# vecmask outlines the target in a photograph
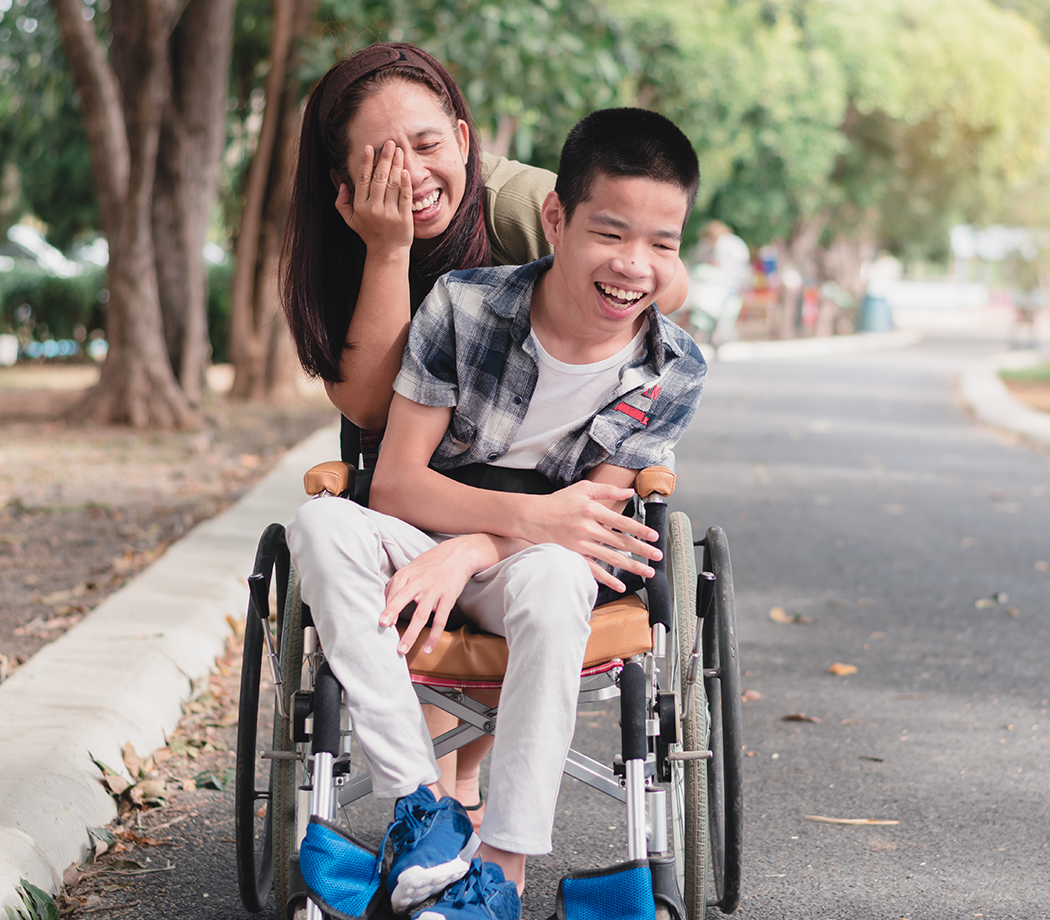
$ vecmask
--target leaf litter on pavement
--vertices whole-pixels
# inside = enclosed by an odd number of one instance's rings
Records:
[[[163,748],[143,756],[128,742],[122,750],[123,772],[91,756],[100,773],[99,780],[116,801],[119,817],[105,828],[89,828],[89,855],[83,864],[68,868],[56,900],[62,919],[81,912],[127,909],[138,903],[116,901],[137,876],[175,870],[174,856],[155,860],[149,852],[175,844],[177,840],[164,832],[201,814],[208,797],[227,788],[233,782],[232,752],[220,736],[236,723],[244,624],[230,619],[231,632],[224,654],[217,660],[209,677],[195,683],[189,700],[183,704],[183,717]]]

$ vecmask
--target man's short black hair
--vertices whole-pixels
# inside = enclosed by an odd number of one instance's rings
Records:
[[[642,177],[673,184],[686,192],[688,201],[686,220],[695,202],[700,179],[697,156],[688,139],[674,123],[660,114],[643,109],[626,107],[593,111],[574,126],[563,145],[555,188],[569,223],[578,204],[587,200],[599,175],[614,177]]]

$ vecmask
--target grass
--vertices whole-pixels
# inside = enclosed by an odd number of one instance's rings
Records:
[[[1006,382],[1023,383],[1041,383],[1050,384],[1050,361],[1029,367],[1016,369],[1005,369],[1000,371],[1000,375]]]

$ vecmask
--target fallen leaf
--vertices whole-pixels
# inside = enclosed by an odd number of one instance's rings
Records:
[[[144,776],[143,763],[142,758],[138,755],[130,741],[123,746],[122,751],[123,762],[129,774],[133,778],[138,779]]]
[[[162,780],[146,779],[133,786],[128,792],[128,797],[133,804],[140,806],[162,803],[166,800],[167,790],[166,784]]]
[[[781,624],[810,625],[814,622],[813,618],[804,616],[801,612],[796,611],[789,614],[785,612],[782,607],[772,607],[768,615],[772,621]]]
[[[746,688],[741,697],[742,701],[747,702],[762,699],[762,694],[758,691]]]
[[[809,716],[803,713],[796,713],[782,716],[780,721],[793,722],[800,722],[819,723],[821,718]]]
[[[93,762],[103,774],[102,782],[113,795],[120,796],[131,784],[110,767],[93,757],[89,752],[89,756]]]
[[[828,673],[840,676],[844,676],[857,673],[857,667],[854,665],[837,662],[829,666]]]
[[[821,823],[856,826],[867,825],[898,825],[900,821],[894,820],[866,819],[858,818],[837,818],[813,815],[805,815],[804,817],[808,820]]]
[[[860,755],[859,759],[874,762],[880,763],[885,762],[883,758],[865,755]]]
[[[1050,560],[1039,560],[1034,563],[1034,569],[1037,571],[1050,571]]]
[[[1006,607],[1005,613],[1009,616],[1013,618],[1017,618],[1020,616],[1020,612],[1017,608],[1013,607]]]
[[[975,603],[975,607],[978,609],[988,609],[996,606],[996,601],[991,598],[979,598]]]

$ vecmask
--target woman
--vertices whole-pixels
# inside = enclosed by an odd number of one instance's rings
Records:
[[[281,267],[284,308],[301,363],[309,374],[323,378],[330,399],[343,415],[342,456],[349,463],[371,466],[387,415],[412,316],[438,276],[450,270],[529,262],[550,252],[540,224],[540,205],[554,186],[554,173],[483,154],[463,94],[445,68],[426,52],[404,43],[377,43],[332,67],[315,87],[306,106]],[[482,802],[478,790],[478,767],[491,742],[485,737],[459,750],[454,787],[444,783],[480,823]],[[669,313],[684,301],[689,279],[680,264],[673,295],[663,309]],[[434,733],[454,727],[427,714]],[[440,765],[448,778],[455,754]]]

